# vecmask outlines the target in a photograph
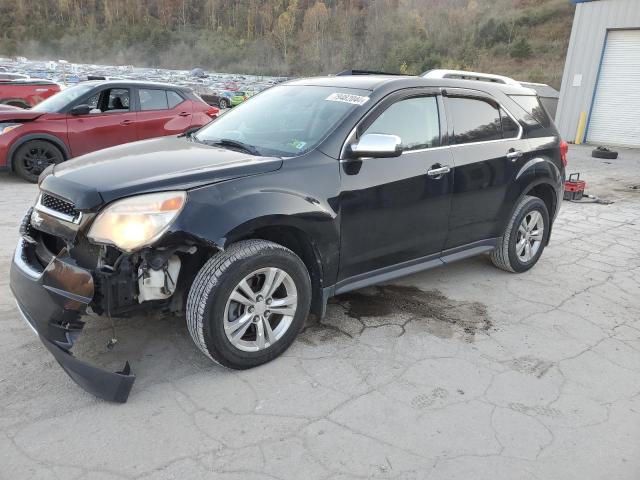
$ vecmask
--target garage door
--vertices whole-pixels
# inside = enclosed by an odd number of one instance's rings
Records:
[[[621,30],[608,32],[607,40],[587,136],[589,142],[598,144],[640,147],[640,30]]]

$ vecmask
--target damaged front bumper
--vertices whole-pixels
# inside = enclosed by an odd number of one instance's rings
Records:
[[[56,256],[52,258],[44,269],[40,269],[30,259],[28,242],[21,238],[14,255],[10,273],[10,286],[22,315],[29,325],[38,335],[41,341],[71,378],[84,389],[98,397],[109,401],[126,402],[135,380],[127,361],[122,371],[111,373],[79,360],[71,352],[71,348],[84,327],[84,323],[80,319],[94,295],[94,281],[92,275],[88,270],[78,267],[64,249]]]

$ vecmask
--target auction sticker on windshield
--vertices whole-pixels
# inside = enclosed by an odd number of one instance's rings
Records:
[[[332,93],[324,100],[332,101],[348,103],[358,105],[362,105],[368,101],[369,97],[351,94],[341,93]]]

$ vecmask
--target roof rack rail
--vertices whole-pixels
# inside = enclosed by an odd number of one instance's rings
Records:
[[[509,77],[485,73],[456,70],[435,69],[423,73],[421,76],[425,78],[436,79],[442,79],[446,78],[453,79],[470,80],[490,82],[518,86],[522,86],[519,82]]]
[[[337,76],[341,76],[362,75],[404,75],[400,73],[393,73],[377,71],[351,69],[350,69],[348,70],[344,70],[334,75]]]

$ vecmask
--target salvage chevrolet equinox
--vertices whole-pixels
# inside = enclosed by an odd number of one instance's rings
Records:
[[[136,142],[99,151],[47,168],[39,178],[39,196],[20,226],[21,237],[12,262],[10,284],[21,313],[66,372],[87,391],[107,400],[126,402],[134,380],[128,362],[123,370],[112,374],[80,360],[70,352],[90,313],[123,318],[141,311],[184,313],[193,342],[211,359],[235,370],[250,368],[275,359],[291,345],[310,312],[321,317],[331,296],[478,254],[489,253],[495,266],[510,272],[524,272],[535,265],[547,244],[561,200],[567,149],[534,92],[520,86],[459,79],[380,75],[350,75],[290,81],[261,93],[194,133]]]

